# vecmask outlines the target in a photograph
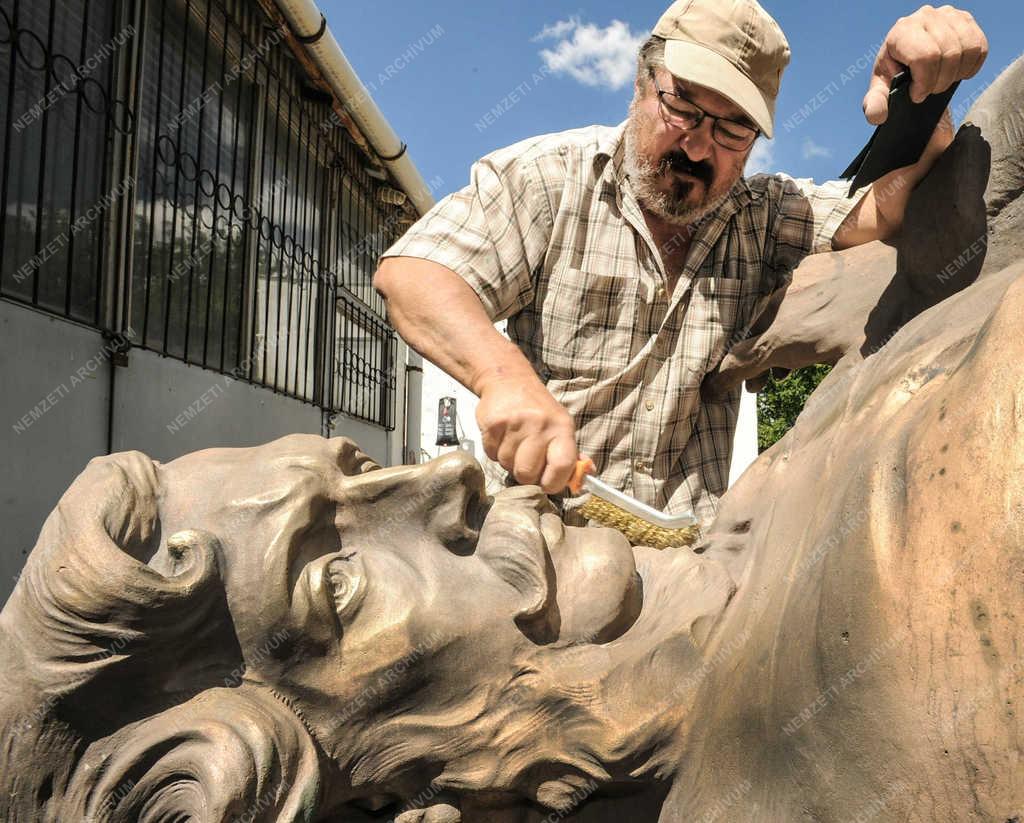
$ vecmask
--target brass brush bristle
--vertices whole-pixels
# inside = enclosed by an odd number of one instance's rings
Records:
[[[579,511],[583,516],[600,524],[617,530],[625,536],[632,545],[643,545],[660,549],[692,545],[700,538],[700,529],[696,518],[691,511],[680,515],[668,515],[626,495],[592,475],[595,467],[591,460],[581,456],[569,484],[570,490],[577,494],[584,489],[591,494]]]
[[[635,546],[648,546],[660,549],[693,545],[699,539],[700,531],[699,526],[693,525],[671,529],[650,523],[627,512],[616,505],[591,493],[579,512],[586,518],[619,531]]]

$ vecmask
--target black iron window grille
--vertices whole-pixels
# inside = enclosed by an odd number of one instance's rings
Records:
[[[396,337],[370,281],[378,256],[409,223],[383,175],[368,171],[365,154],[338,123],[326,95],[310,93],[303,70],[255,0],[126,0],[105,4],[66,0],[0,0],[0,82],[11,90],[1,114],[3,145],[0,295],[101,328],[131,327],[134,344],[389,428],[394,427]],[[63,98],[32,108],[60,82],[72,89]],[[69,242],[51,242],[63,232]]]
[[[112,219],[134,181],[119,172],[115,156],[120,140],[134,128],[133,111],[114,75],[128,57],[135,31],[114,4],[73,2],[69,0],[1,0],[0,5],[0,171],[0,296],[96,327],[110,322],[103,314],[111,253],[107,240]]]

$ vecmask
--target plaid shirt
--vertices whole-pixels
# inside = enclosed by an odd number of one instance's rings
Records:
[[[575,421],[579,449],[593,459],[602,479],[656,508],[673,513],[694,509],[704,523],[713,516],[727,483],[741,388],[714,402],[700,399],[701,379],[719,363],[731,344],[743,339],[772,292],[789,281],[793,267],[809,253],[831,250],[831,236],[860,198],[845,199],[847,185],[836,180],[820,185],[779,175],[757,175],[738,182],[723,205],[697,226],[683,272],[669,295],[662,260],[624,171],[624,122],[617,127],[594,126],[532,138],[490,153],[472,166],[470,185],[442,199],[381,256],[424,257],[458,272],[476,292],[493,321],[509,318],[508,333]],[[578,522],[574,500],[564,502],[567,522]]]

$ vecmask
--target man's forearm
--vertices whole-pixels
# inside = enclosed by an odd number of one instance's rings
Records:
[[[374,278],[374,287],[386,298],[391,321],[408,345],[481,397],[475,413],[485,453],[509,471],[520,484],[538,484],[551,495],[564,490],[573,472],[578,453],[573,422],[567,411],[549,392],[519,349],[496,330],[479,296],[457,273],[439,264],[417,258],[395,257],[384,259]]]
[[[886,237],[891,237],[898,233],[902,227],[903,219],[913,190],[928,173],[952,142],[954,135],[951,113],[947,108],[935,129],[919,160],[914,165],[895,170],[879,179],[873,187],[873,204],[877,214],[877,219],[888,233]]]
[[[914,189],[927,174],[954,139],[952,119],[948,108],[932,135],[918,162],[913,165],[897,169],[879,178],[841,225],[833,238],[832,246],[834,250],[841,250],[875,240],[890,239],[899,233],[910,197]]]
[[[383,260],[374,278],[374,285],[387,301],[389,317],[401,337],[416,351],[478,395],[482,393],[489,382],[515,377],[539,379],[520,350],[497,331],[479,298],[469,285],[453,271],[437,263],[413,257],[393,257]]]

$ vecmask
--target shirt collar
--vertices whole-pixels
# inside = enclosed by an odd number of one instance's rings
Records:
[[[625,131],[629,120],[624,120],[617,126],[600,142],[594,159],[595,167],[599,164],[601,165],[600,178],[604,184],[620,187],[627,178],[624,165]]]

